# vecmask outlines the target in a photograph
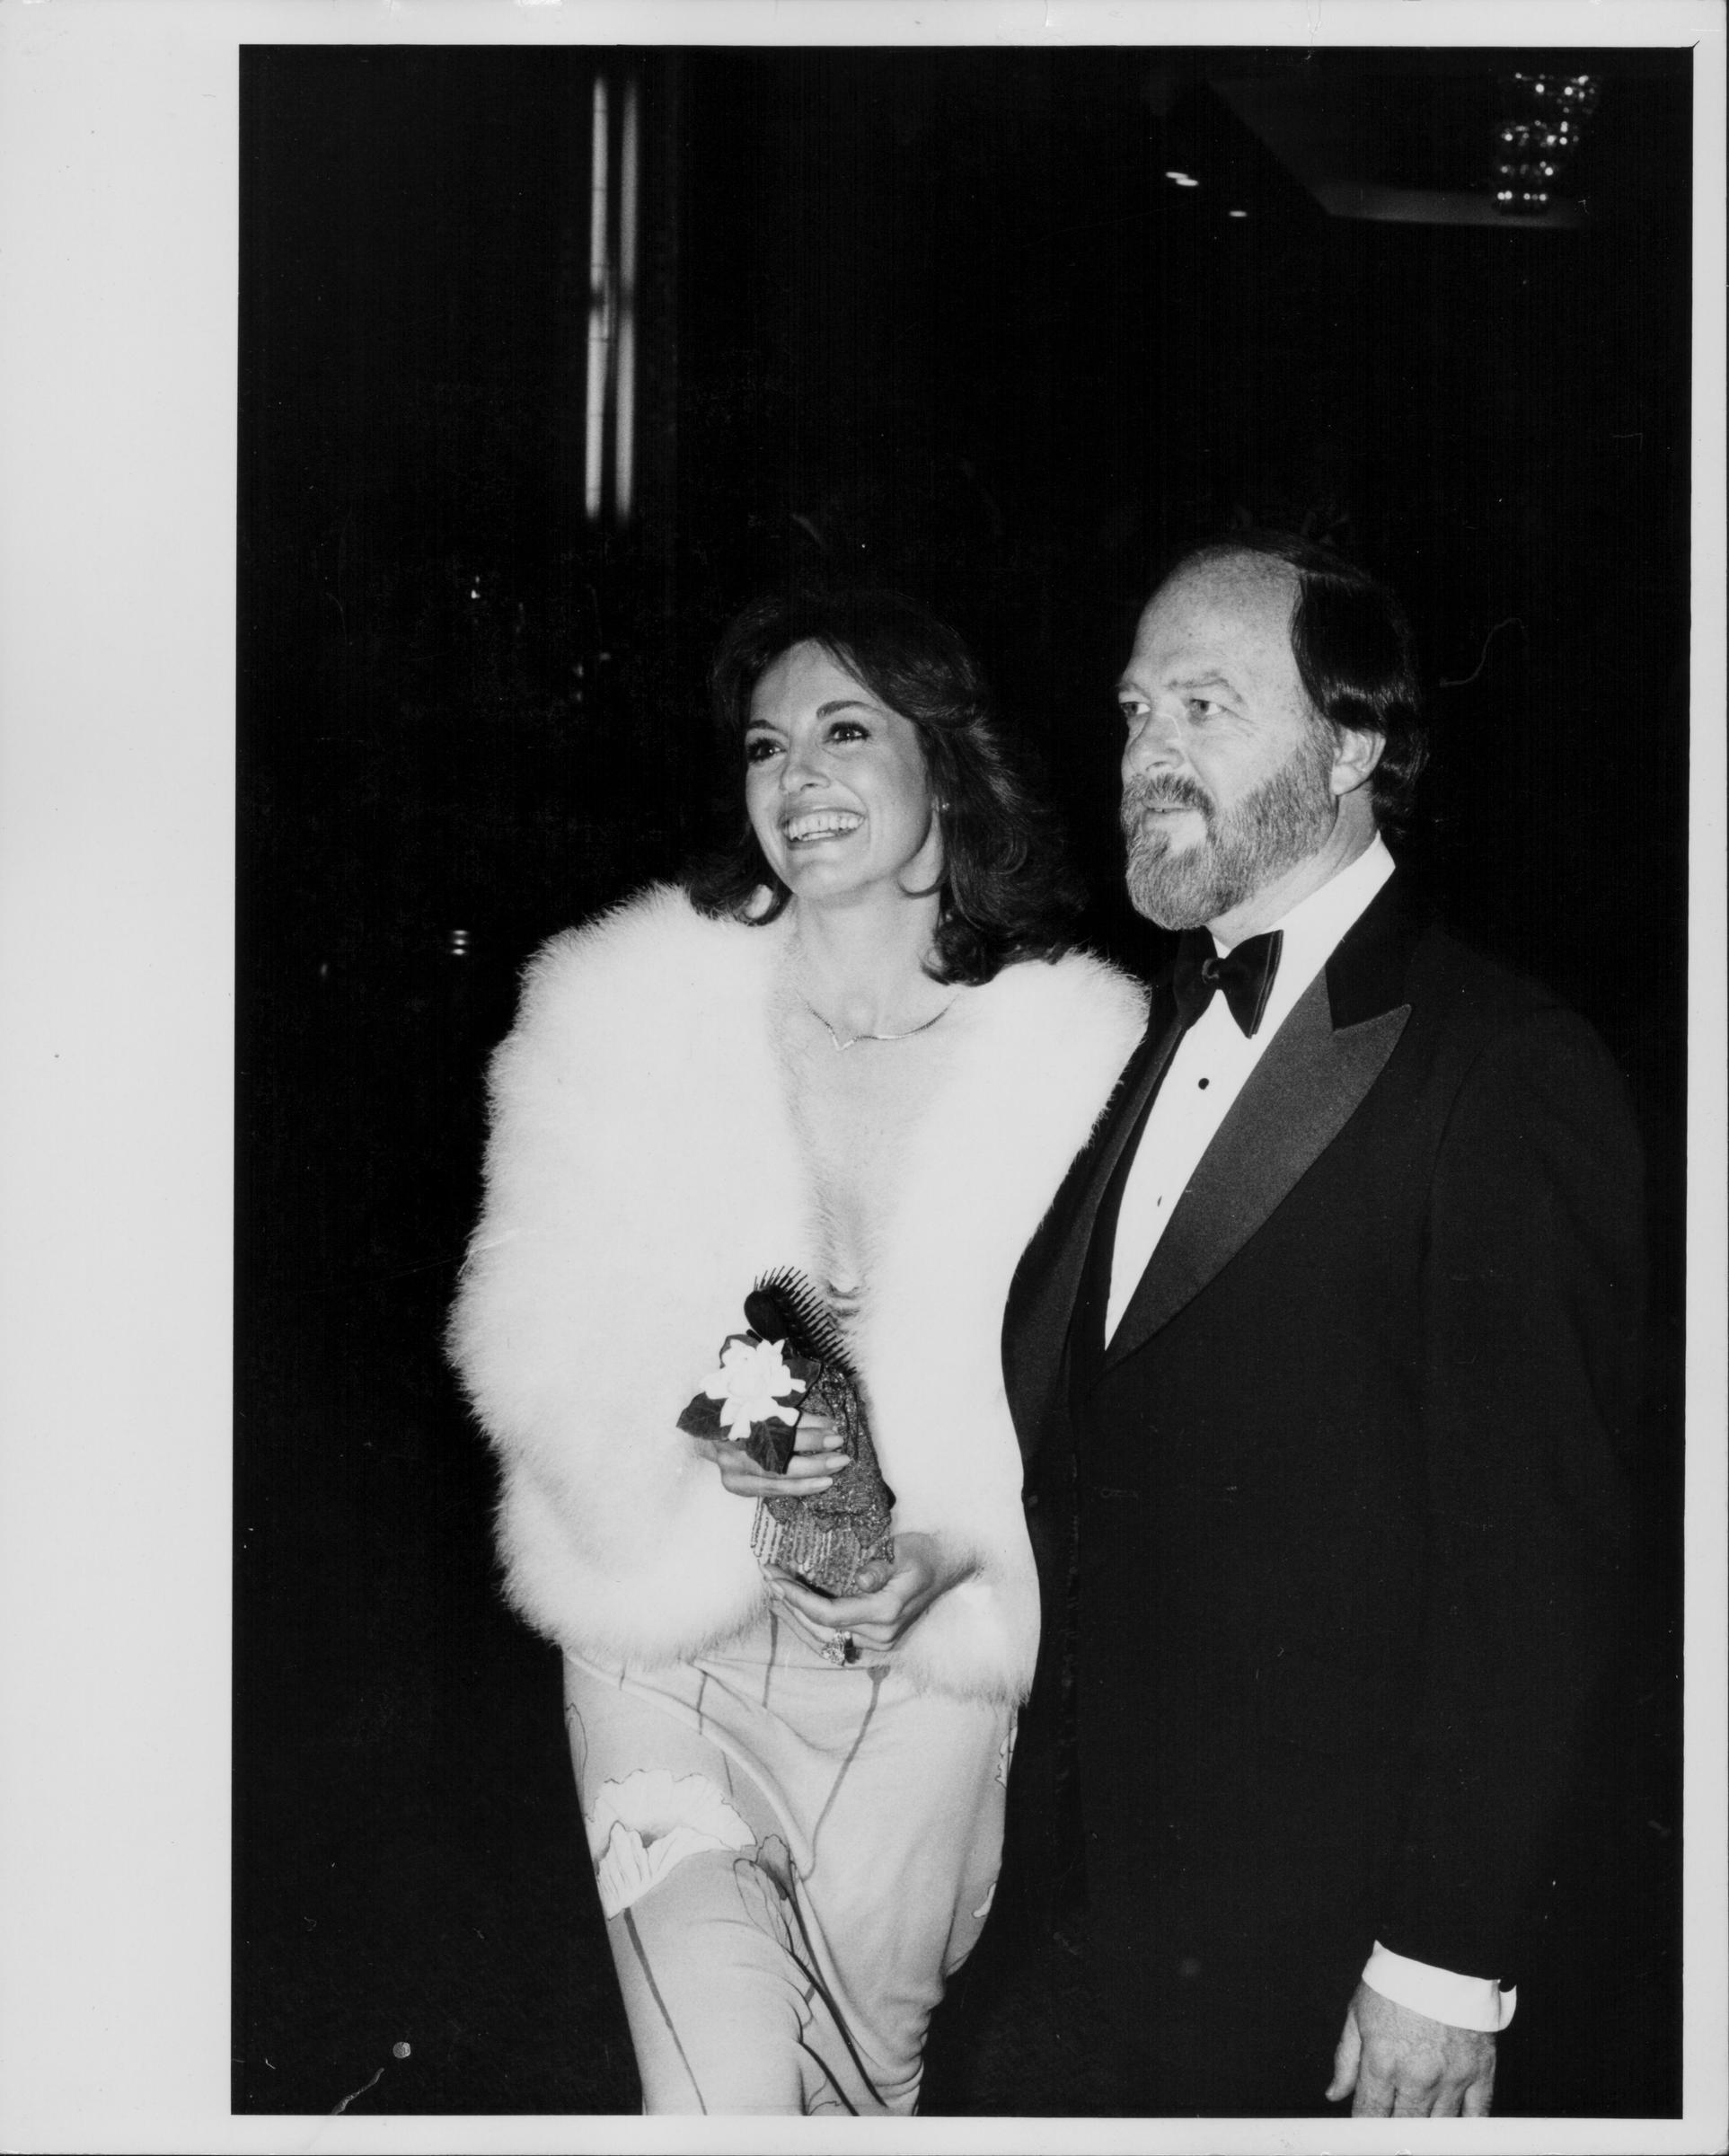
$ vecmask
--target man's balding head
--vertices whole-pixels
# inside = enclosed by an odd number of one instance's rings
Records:
[[[1330,577],[1284,546],[1235,540],[1184,557],[1143,611],[1118,694],[1126,725],[1123,807],[1130,892],[1139,910],[1168,928],[1209,927],[1227,944],[1267,925],[1367,847],[1376,833],[1378,771],[1395,732],[1407,754],[1388,793],[1416,774],[1403,720],[1416,717],[1403,622],[1390,598],[1357,572]]]

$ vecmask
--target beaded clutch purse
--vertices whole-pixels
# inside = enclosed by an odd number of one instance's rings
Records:
[[[789,1268],[758,1281],[744,1303],[746,1333],[728,1337],[719,1369],[679,1418],[679,1427],[697,1436],[723,1436],[740,1443],[765,1471],[783,1475],[792,1454],[798,1414],[808,1406],[831,1416],[838,1427],[851,1465],[824,1494],[760,1499],[753,1529],[752,1548],[761,1560],[776,1564],[830,1596],[851,1593],[865,1563],[894,1553],[891,1532],[893,1494],[880,1474],[859,1381],[834,1313],[805,1277]]]

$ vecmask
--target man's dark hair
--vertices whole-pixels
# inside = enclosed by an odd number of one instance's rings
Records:
[[[799,643],[816,642],[881,702],[916,727],[941,835],[943,864],[932,976],[945,982],[981,984],[1011,960],[1056,958],[1067,948],[1083,893],[1064,862],[1054,811],[1018,767],[1005,743],[983,673],[961,637],[912,600],[886,589],[814,589],[770,594],[745,609],[726,631],[710,674],[713,715],[724,742],[737,750],[744,741],[756,685],[777,659]],[[737,833],[721,853],[697,866],[685,881],[692,902],[703,914],[766,923],[782,912],[790,896],[762,853],[741,803]],[[766,910],[753,903],[765,886],[772,896]]]
[[[1292,647],[1300,678],[1315,712],[1329,725],[1378,733],[1385,745],[1370,784],[1377,822],[1382,830],[1398,834],[1409,823],[1417,780],[1428,758],[1428,744],[1409,622],[1401,603],[1389,588],[1354,564],[1299,535],[1267,529],[1232,534],[1189,552],[1174,565],[1167,579],[1198,566],[1245,556],[1280,561],[1294,571],[1300,588],[1291,625]]]

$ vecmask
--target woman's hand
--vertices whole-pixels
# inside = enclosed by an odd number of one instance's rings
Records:
[[[861,1569],[856,1591],[844,1598],[823,1595],[777,1566],[763,1566],[771,1596],[819,1648],[830,1645],[838,1632],[850,1633],[861,1651],[878,1654],[889,1652],[932,1602],[972,1574],[976,1566],[951,1556],[935,1534],[912,1532],[895,1536],[894,1561],[874,1560]]]
[[[697,1438],[691,1440],[701,1454],[718,1464],[724,1487],[734,1494],[751,1498],[816,1496],[831,1488],[837,1475],[851,1467],[851,1459],[843,1453],[842,1433],[832,1417],[819,1413],[801,1414],[796,1431],[794,1453],[784,1474],[775,1474],[760,1467],[742,1445],[722,1439]]]

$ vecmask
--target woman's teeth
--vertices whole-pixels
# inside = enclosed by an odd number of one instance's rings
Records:
[[[859,827],[863,820],[862,816],[851,812],[831,810],[810,813],[789,819],[782,828],[788,843],[795,845],[830,836],[843,835]]]

